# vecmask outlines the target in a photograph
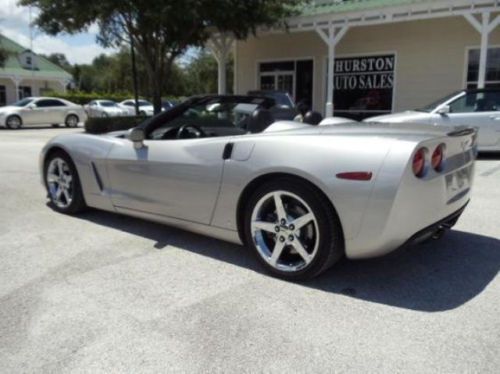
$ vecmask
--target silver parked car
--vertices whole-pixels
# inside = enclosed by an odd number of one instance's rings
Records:
[[[129,110],[119,106],[116,102],[109,100],[94,100],[85,105],[84,107],[89,117],[113,117],[128,116]]]
[[[455,224],[469,200],[473,179],[476,130],[469,128],[352,123],[332,126],[314,126],[291,121],[274,122],[270,109],[275,101],[260,97],[238,96],[209,96],[191,99],[127,132],[117,132],[99,136],[87,134],[66,134],[51,140],[42,151],[40,159],[41,175],[53,208],[58,212],[76,214],[86,206],[160,222],[247,246],[253,250],[264,267],[274,275],[293,280],[317,276],[345,255],[354,260],[387,254],[406,243],[438,237]],[[254,110],[249,116],[245,114],[251,105]]]
[[[464,90],[453,94],[447,97],[420,109],[416,110],[393,114],[369,118],[364,121],[371,122],[398,123],[420,123],[440,126],[441,125],[464,125],[478,128],[478,145],[479,151],[484,152],[491,151],[496,152],[500,151],[500,89],[486,89],[480,90]]]
[[[139,99],[141,100],[138,100],[139,111],[139,115],[144,116],[153,116],[154,114],[154,109],[153,104],[146,100]],[[125,100],[118,104],[123,109],[127,110],[129,116],[135,116],[136,112],[135,111],[135,100],[133,99],[127,99],[129,100]]]
[[[60,124],[64,124],[68,127],[76,127],[81,122],[86,120],[86,114],[82,106],[76,104],[63,99],[48,97],[30,97],[21,100],[11,105],[0,108],[0,126],[12,129],[17,129],[27,125],[45,125],[49,124],[55,126]]]

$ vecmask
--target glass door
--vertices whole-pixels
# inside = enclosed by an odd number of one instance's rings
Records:
[[[291,97],[294,97],[295,86],[294,72],[275,72],[271,73],[265,73],[261,74],[260,81],[260,89],[263,90],[281,91],[288,92]]]

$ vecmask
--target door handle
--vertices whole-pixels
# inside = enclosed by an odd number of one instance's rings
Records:
[[[227,160],[231,158],[234,146],[234,144],[232,143],[227,143],[225,146],[222,157],[224,159],[222,160]]]
[[[500,115],[498,116],[490,116],[490,120],[491,119],[495,121],[500,121]]]

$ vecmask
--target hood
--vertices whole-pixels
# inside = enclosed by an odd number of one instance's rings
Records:
[[[5,107],[0,107],[0,113],[6,112],[8,111],[21,109],[20,107],[12,106],[3,106]]]
[[[385,115],[368,118],[363,121],[366,122],[377,122],[390,123],[411,122],[430,122],[430,113],[426,112],[412,111],[403,112]]]

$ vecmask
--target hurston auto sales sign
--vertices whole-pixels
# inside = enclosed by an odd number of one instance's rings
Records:
[[[335,97],[335,105],[336,110],[361,112],[366,111],[390,111],[392,108],[392,98],[394,85],[395,55],[383,55],[381,56],[369,56],[363,57],[341,58],[335,60],[335,73],[334,77]]]

